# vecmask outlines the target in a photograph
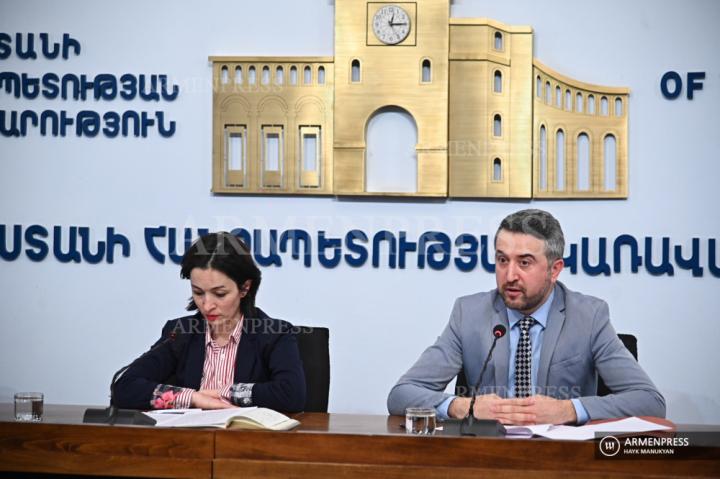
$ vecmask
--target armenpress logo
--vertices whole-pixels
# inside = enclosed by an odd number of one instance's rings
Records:
[[[612,457],[616,455],[620,452],[621,448],[620,441],[616,437],[612,436],[603,437],[599,443],[599,450],[603,455],[608,457]]]

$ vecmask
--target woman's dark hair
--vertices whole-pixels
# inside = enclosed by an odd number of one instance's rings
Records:
[[[249,248],[242,240],[227,232],[217,232],[205,235],[196,240],[186,252],[182,259],[180,276],[185,279],[190,279],[191,271],[196,268],[205,269],[213,269],[223,273],[235,282],[239,290],[242,290],[244,284],[248,279],[252,282],[245,296],[241,299],[240,308],[246,318],[256,317],[255,299],[261,280],[261,273],[252,258]],[[191,297],[187,310],[192,311],[199,309]]]

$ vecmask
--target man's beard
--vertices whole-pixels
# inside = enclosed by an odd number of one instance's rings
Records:
[[[533,312],[542,304],[553,285],[550,280],[551,274],[549,271],[543,289],[533,296],[527,297],[525,294],[525,290],[523,289],[521,296],[514,300],[509,300],[506,296],[505,289],[508,285],[507,283],[501,288],[500,293],[503,300],[506,306],[511,309],[523,312]]]

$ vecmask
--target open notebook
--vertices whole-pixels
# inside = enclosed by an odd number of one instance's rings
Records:
[[[245,408],[234,408],[215,410],[198,410],[200,409],[155,411],[144,413],[157,421],[156,427],[208,427],[242,429],[289,430],[299,425],[299,421],[290,418],[280,413],[270,409],[258,407],[249,407]]]

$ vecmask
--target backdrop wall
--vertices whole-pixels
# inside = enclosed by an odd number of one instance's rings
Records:
[[[720,149],[720,57],[713,51],[720,42],[720,5],[710,0],[679,4],[667,1],[605,1],[600,9],[560,0],[551,2],[456,0],[451,7],[452,17],[488,17],[514,25],[531,25],[535,33],[535,58],[570,77],[596,84],[630,87],[630,197],[627,201],[441,201],[357,200],[325,198],[213,196],[210,192],[212,86],[208,55],[333,55],[334,4],[330,1],[197,2],[120,2],[1,0],[0,33],[47,33],[57,41],[65,32],[82,43],[82,53],[67,60],[21,60],[14,54],[0,62],[0,71],[34,74],[165,73],[181,88],[176,101],[151,104],[139,100],[106,102],[16,98],[0,88],[0,110],[162,110],[177,126],[174,136],[163,138],[154,131],[147,138],[42,136],[36,128],[23,137],[0,137],[0,224],[5,226],[5,248],[12,249],[12,226],[42,225],[50,231],[50,254],[40,263],[22,253],[15,260],[0,259],[0,402],[21,390],[41,390],[52,403],[105,404],[111,374],[154,342],[166,320],[181,315],[191,290],[173,263],[154,261],[144,244],[143,228],[161,225],[179,228],[284,230],[295,228],[342,238],[349,230],[407,232],[414,239],[427,230],[439,230],[453,238],[462,233],[493,235],[502,216],[528,206],[548,209],[561,221],[569,244],[591,238],[590,262],[596,263],[598,238],[625,235],[654,238],[653,261],[661,262],[660,240],[667,237],[689,254],[692,238],[700,238],[701,278],[677,266],[673,275],[652,276],[644,266],[632,274],[626,257],[622,272],[608,276],[563,272],[561,278],[570,288],[607,299],[616,330],[638,335],[641,363],[667,398],[669,419],[681,422],[720,423],[720,387],[712,372],[720,359],[717,297],[720,280],[710,273],[708,240],[720,237],[720,215],[715,211]],[[391,386],[443,329],[455,297],[494,287],[494,275],[479,267],[472,271],[420,269],[412,258],[405,269],[389,269],[386,258],[378,266],[324,268],[315,259],[309,268],[285,254],[282,267],[266,267],[257,303],[272,315],[297,323],[331,328],[331,412],[385,413],[385,399]],[[52,226],[61,226],[66,250],[69,226],[88,226],[94,241],[104,240],[107,226],[126,236],[132,248],[128,258],[116,250],[114,263],[60,263],[52,254]],[[705,71],[704,90],[695,92],[695,99],[666,100],[660,92],[660,77],[668,71]]]

